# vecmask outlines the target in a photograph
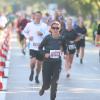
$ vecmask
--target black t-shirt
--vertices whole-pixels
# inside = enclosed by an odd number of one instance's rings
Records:
[[[43,50],[44,54],[47,53],[51,54],[50,55],[50,57],[46,60],[50,60],[51,62],[51,60],[56,61],[62,60],[61,59],[61,51],[63,50],[65,54],[66,50],[66,47],[63,40],[62,36],[61,36],[58,38],[53,38],[51,34],[49,35],[47,35],[43,40],[39,46],[39,49],[40,51]],[[54,60],[54,59],[55,59],[56,60]]]
[[[51,49],[52,50],[61,50],[61,47],[65,52],[66,47],[65,49],[65,45],[63,41],[63,37],[61,36],[58,38],[57,39],[53,38],[51,34],[49,35],[47,35],[43,40],[39,46],[39,50],[43,50],[44,48],[45,53],[49,53]]]
[[[82,27],[77,26],[75,30],[76,30],[77,34],[82,35],[84,35],[84,38],[81,39],[85,39],[85,36],[87,32],[86,28],[84,26]]]
[[[78,37],[78,35],[74,29],[71,29],[70,31],[66,29],[65,31],[64,29],[63,35],[63,39],[65,40],[63,40],[66,47],[66,54],[67,52],[71,54],[75,53],[76,48],[76,44],[75,41]],[[65,53],[65,52],[64,51],[64,53]]]
[[[78,36],[78,35],[74,29],[73,29],[69,31],[67,30],[68,29],[64,30],[63,34],[64,40],[66,43],[70,41],[74,41]]]

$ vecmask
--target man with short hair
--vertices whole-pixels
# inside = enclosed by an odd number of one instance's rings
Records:
[[[30,57],[30,62],[31,72],[29,78],[30,81],[34,80],[33,79],[35,65],[37,65],[36,72],[35,80],[37,84],[38,82],[39,84],[39,79],[38,79],[40,71],[41,71],[41,63],[42,65],[41,57],[38,56],[39,51],[38,48],[39,44],[40,44],[44,37],[46,32],[45,33],[46,29],[45,31],[46,27],[46,24],[45,24],[41,22],[42,14],[40,11],[37,11],[35,14],[34,21],[31,22],[27,24],[24,30],[23,29],[23,34],[28,40],[29,38],[29,43]]]

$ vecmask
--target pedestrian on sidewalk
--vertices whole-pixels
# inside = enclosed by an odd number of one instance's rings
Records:
[[[43,83],[42,87],[39,93],[40,97],[41,96],[44,94],[45,90],[49,89],[51,86],[50,93],[50,100],[55,100],[56,96],[57,89],[58,79],[59,81],[59,76],[61,69],[61,57],[62,47],[65,52],[65,47],[63,41],[63,40],[60,33],[61,25],[58,21],[54,21],[51,25],[50,30],[50,34],[45,37],[41,43],[39,47],[40,50],[44,50],[44,56],[43,67],[42,71]]]
[[[42,41],[44,37],[46,32],[45,33],[46,29],[45,31],[46,27],[46,24],[45,24],[41,21],[42,17],[42,13],[39,11],[35,12],[35,13],[33,21],[27,24],[23,31],[23,35],[29,40],[29,45],[30,59],[30,64],[31,72],[29,78],[30,81],[33,81],[34,71],[35,65],[37,67],[36,70],[35,82],[38,83],[39,83],[39,79],[37,78],[39,78],[39,74],[41,70],[42,61],[39,60],[41,60],[39,56],[38,55],[39,51],[38,53],[38,47],[41,42]],[[38,60],[37,58],[38,56]]]

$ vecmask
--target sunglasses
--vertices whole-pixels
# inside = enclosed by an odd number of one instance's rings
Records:
[[[59,30],[61,28],[57,27],[50,27],[55,30]]]

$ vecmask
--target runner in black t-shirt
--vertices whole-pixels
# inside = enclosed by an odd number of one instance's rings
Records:
[[[43,83],[42,88],[39,93],[41,97],[43,95],[45,90],[49,89],[51,85],[50,100],[55,100],[56,96],[57,87],[57,83],[59,78],[59,76],[61,69],[61,55],[62,47],[65,52],[66,48],[65,46],[64,46],[62,38],[60,34],[60,30],[61,26],[59,22],[58,21],[54,21],[51,26],[50,30],[51,34],[45,37],[43,41],[41,43],[39,47],[40,50],[44,50],[44,54],[43,69],[42,68]]]
[[[67,72],[67,78],[71,77],[70,76],[70,73],[73,60],[73,58],[75,53],[76,47],[75,43],[77,40],[78,42],[80,38],[76,32],[72,27],[72,19],[70,18],[68,18],[67,23],[67,28],[66,29],[63,33],[64,39],[66,46],[67,50],[66,48],[65,61],[65,65]]]
[[[85,42],[85,38],[87,31],[84,25],[83,20],[82,18],[79,18],[78,22],[78,26],[76,28],[77,35],[78,33],[81,37],[80,42],[79,40],[76,44],[77,48],[77,51],[76,56],[78,57],[79,54],[80,56],[80,62],[82,65],[83,61],[84,54]]]

